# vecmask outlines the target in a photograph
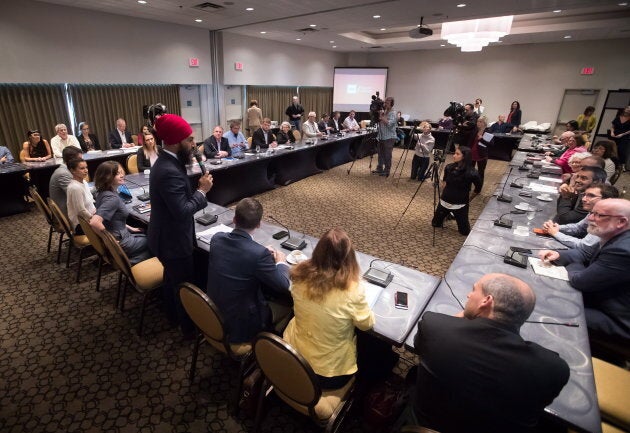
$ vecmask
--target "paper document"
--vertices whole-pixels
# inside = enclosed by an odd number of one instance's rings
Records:
[[[196,237],[203,242],[209,244],[214,234],[221,232],[230,233],[233,229],[224,224],[219,224],[203,231],[196,233]]]
[[[384,288],[368,282],[364,281],[362,283],[365,288],[366,296],[366,300],[371,309],[373,308],[377,301],[380,295]]]
[[[544,185],[537,183],[532,182],[529,186],[533,191],[538,192],[553,193],[557,193],[558,191],[557,187],[553,186]]]
[[[557,183],[562,183],[562,179],[558,178],[552,178],[544,176],[540,176],[538,180],[543,181],[545,181]]]
[[[487,132],[484,132],[483,136],[481,137],[487,142],[491,142],[494,137],[494,135]]]
[[[537,258],[533,257],[529,257],[529,262],[532,266],[533,269],[536,274],[562,280],[569,281],[568,272],[564,266],[557,266],[552,264],[548,264]]]

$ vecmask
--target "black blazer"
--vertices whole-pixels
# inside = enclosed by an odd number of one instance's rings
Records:
[[[291,129],[288,133],[282,132],[284,131],[279,131],[277,137],[277,144],[295,143],[295,137],[292,130]]]
[[[337,121],[338,125],[338,128],[335,124],[334,120],[331,118],[328,123],[328,126],[332,128],[330,131],[332,132],[330,133],[336,133],[340,132],[343,128],[343,125],[341,120],[340,119]]]
[[[207,200],[204,194],[194,189],[187,175],[186,168],[177,158],[163,150],[151,170],[150,182],[151,200],[151,216],[148,231],[149,250],[162,261],[186,258],[192,256],[194,244],[194,224],[193,215],[207,205]]]
[[[145,156],[143,147],[140,147],[137,152],[137,164],[139,172],[143,172],[144,170],[152,168],[151,167],[151,163],[150,159]],[[161,146],[157,145],[156,149],[159,155],[161,151]]]
[[[109,133],[108,138],[108,143],[112,149],[120,149],[122,146],[122,142],[118,131],[119,130],[115,129]],[[132,135],[129,131],[125,131],[126,142],[133,145],[133,141],[131,135]]]
[[[254,241],[248,233],[240,229],[235,229],[230,233],[218,233],[212,237],[209,254],[207,295],[216,303],[224,318],[230,343],[249,343],[259,332],[271,329],[271,312],[264,295],[272,295],[289,296],[288,290],[290,283],[288,275],[289,267],[285,263],[276,264],[268,249]]]
[[[222,136],[220,145],[217,145],[216,138],[212,135],[206,139],[203,143],[203,152],[207,159],[211,159],[215,157],[219,150],[228,152],[228,156],[232,155],[231,154],[231,149],[227,138],[223,137]]]
[[[267,141],[265,141],[263,129],[259,127],[252,135],[252,148],[254,148],[258,145],[263,149],[267,149],[270,143],[276,140],[275,136],[270,129],[267,135]]]
[[[88,134],[91,141],[92,142],[93,150],[101,150],[101,148],[97,137],[93,134]],[[82,150],[84,153],[88,151],[89,150],[87,145],[83,136],[83,134],[79,134],[77,137],[78,140]]]

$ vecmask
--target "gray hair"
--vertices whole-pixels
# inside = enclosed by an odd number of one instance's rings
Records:
[[[503,275],[497,275],[483,283],[482,288],[484,295],[491,295],[494,300],[494,309],[493,307],[494,320],[520,328],[525,321],[531,314],[535,306],[536,299],[533,291],[529,290],[530,296],[520,287],[518,279]]]

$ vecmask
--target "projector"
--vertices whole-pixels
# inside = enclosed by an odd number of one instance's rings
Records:
[[[410,38],[419,39],[434,35],[433,34],[433,30],[427,27],[418,27],[411,30],[410,30],[408,34]]]

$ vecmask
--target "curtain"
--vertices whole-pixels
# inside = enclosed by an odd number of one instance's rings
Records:
[[[268,116],[271,120],[275,120],[280,123],[283,121],[288,120],[285,114],[286,108],[292,103],[292,97],[297,95],[297,87],[265,86],[247,86],[247,90],[246,94],[247,100],[247,108],[249,108],[250,101],[254,99],[258,101],[258,106],[262,109],[263,118]]]
[[[317,121],[319,121],[323,114],[331,114],[332,109],[333,87],[299,87],[299,93],[300,101],[305,110],[304,121],[309,111],[315,111],[317,114]]]
[[[19,161],[19,155],[22,148],[22,144],[27,138],[27,131],[31,129],[38,129],[41,133],[43,138],[50,142],[50,138],[55,135],[54,128],[56,124],[63,123],[69,126],[69,117],[65,101],[63,84],[0,84],[0,145],[8,146],[16,161]]]
[[[103,148],[108,148],[107,139],[107,134],[116,127],[115,123],[118,118],[126,119],[127,130],[133,134],[138,134],[146,121],[143,117],[143,107],[149,105],[160,102],[167,106],[168,113],[180,114],[179,85],[112,85],[70,84],[68,88],[74,110],[77,123],[86,122],[90,125],[91,132],[96,134]]]

